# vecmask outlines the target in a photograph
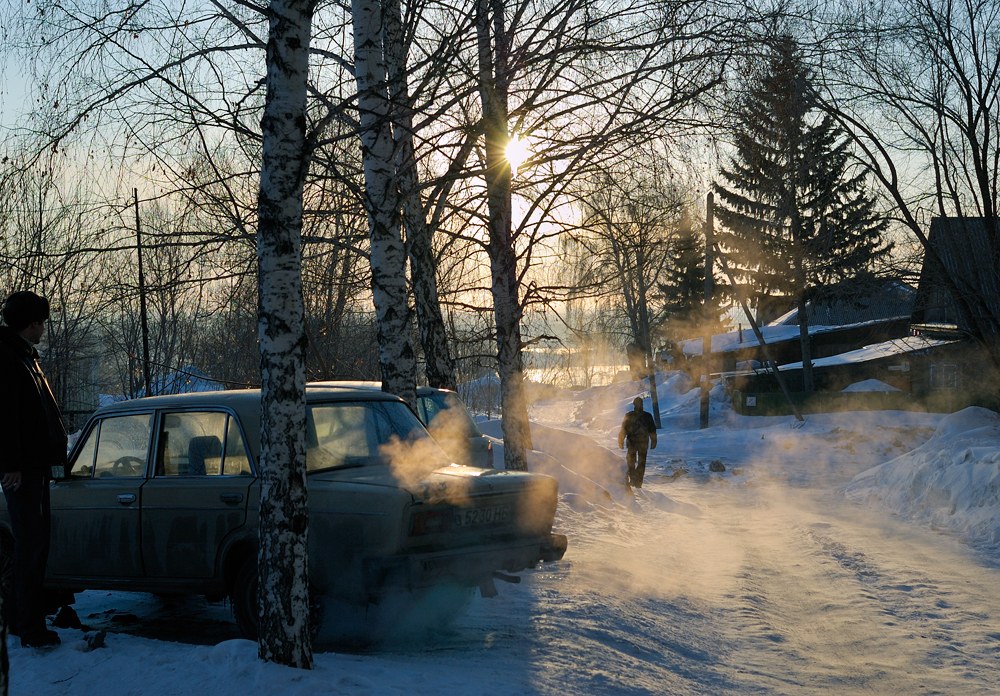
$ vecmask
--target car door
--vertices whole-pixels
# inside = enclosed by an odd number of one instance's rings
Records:
[[[237,419],[230,413],[219,411],[178,411],[161,413],[158,428],[154,474],[143,489],[142,539],[144,564],[148,578],[176,580],[212,578],[215,574],[218,554],[229,536],[245,526],[248,497],[255,478]]]
[[[51,491],[52,530],[50,551],[47,568],[50,576],[59,577],[123,579],[141,577],[143,572],[140,541],[141,491],[147,475],[152,413],[110,415],[97,421],[86,434],[71,463],[68,477],[52,483]]]

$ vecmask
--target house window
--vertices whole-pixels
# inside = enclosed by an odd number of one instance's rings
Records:
[[[954,364],[935,364],[930,366],[930,387],[932,390],[955,389],[959,389],[959,373],[958,366]]]

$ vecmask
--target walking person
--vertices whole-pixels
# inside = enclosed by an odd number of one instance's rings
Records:
[[[0,480],[6,500],[14,537],[13,554],[13,610],[7,614],[11,619],[11,633],[19,636],[23,647],[53,646],[60,642],[58,634],[46,626],[46,599],[43,586],[50,541],[50,519],[49,486],[53,467],[64,467],[66,460],[67,436],[58,407],[41,367],[35,346],[41,341],[49,315],[49,302],[44,298],[27,290],[11,294],[3,305],[2,314],[5,325],[0,327]]]
[[[656,426],[651,414],[644,411],[642,398],[636,397],[633,401],[633,410],[625,415],[618,436],[619,449],[627,447],[626,461],[628,466],[627,484],[641,489],[643,481],[648,448],[655,449],[657,442]]]

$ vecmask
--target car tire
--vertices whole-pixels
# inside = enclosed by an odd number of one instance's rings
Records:
[[[258,573],[256,559],[252,557],[244,561],[236,575],[229,597],[236,622],[241,634],[249,640],[258,640],[259,632],[259,616],[257,603],[258,585]],[[309,610],[310,614],[310,635],[314,640],[317,636],[322,609],[317,592],[311,589]]]
[[[249,640],[258,640],[259,620],[257,601],[258,587],[258,576],[256,558],[250,557],[243,562],[236,575],[230,594],[232,608],[237,625],[242,635]]]

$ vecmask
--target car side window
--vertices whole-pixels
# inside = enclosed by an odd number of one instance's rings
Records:
[[[80,447],[76,458],[69,473],[69,478],[89,478],[93,476],[95,455],[99,436],[100,426],[98,422],[90,431]]]
[[[252,475],[252,469],[243,438],[235,418],[224,412],[177,412],[162,415],[159,437],[159,451],[156,471],[158,476],[233,476]]]
[[[429,421],[429,415],[428,410],[430,401],[428,397],[418,396],[416,401],[417,407],[416,411],[418,418],[426,425]]]
[[[93,461],[93,475],[98,478],[117,477],[140,477],[145,475],[148,449],[151,429],[151,414],[135,414],[103,418],[96,428],[92,430],[71,473],[71,477],[84,476],[85,459],[91,445],[91,441],[96,437],[96,450]]]
[[[227,414],[220,412],[179,412],[163,414],[159,436],[159,459],[157,469],[157,476],[193,476],[220,475],[222,471],[223,445],[226,432]]]
[[[226,437],[225,452],[223,463],[223,474],[229,476],[249,476],[253,474],[243,438],[236,419],[229,415]]]
[[[372,407],[377,429],[377,438],[376,449],[381,445],[387,443],[394,436],[410,441],[426,437],[426,431],[419,421],[407,410],[381,403]]]

